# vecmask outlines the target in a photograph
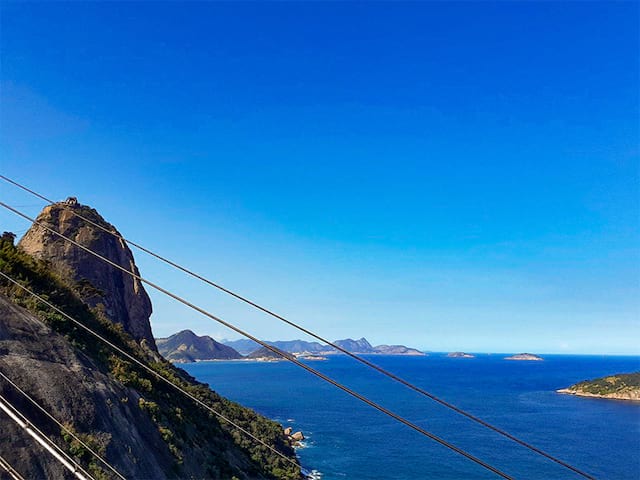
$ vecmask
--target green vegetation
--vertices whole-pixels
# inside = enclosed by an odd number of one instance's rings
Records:
[[[626,374],[619,374],[581,382],[569,387],[568,390],[578,392],[599,395],[624,394],[636,390],[640,390],[640,372],[635,372]]]
[[[252,470],[246,473],[250,475],[261,474],[284,480],[301,478],[299,469],[218,418],[137,365],[124,359],[90,334],[10,282],[0,278],[0,293],[32,312],[58,333],[66,337],[74,346],[95,361],[99,369],[138,394],[137,406],[148,414],[153,421],[175,459],[175,473],[179,475],[181,462],[191,449],[206,449],[207,462],[205,468],[209,476],[217,478],[231,478],[235,471],[224,456],[225,450],[234,444],[244,449],[253,462]],[[107,320],[100,304],[92,310],[80,300],[79,292],[94,288],[86,282],[74,285],[55,273],[46,262],[39,261],[13,245],[13,234],[4,234],[0,239],[0,270],[141,361],[147,364],[156,372],[187,390],[192,395],[289,457],[294,458],[294,451],[282,434],[282,426],[259,415],[253,411],[218,395],[183,371],[162,359],[154,359],[117,325]],[[90,463],[83,448],[67,434],[69,452],[99,473],[99,467]],[[82,434],[100,449],[106,449],[110,440],[101,432],[85,432]],[[70,425],[77,431],[84,430],[78,425]]]
[[[71,431],[79,439],[92,450],[104,458],[106,452],[106,448],[112,438],[109,434],[102,432],[98,434],[88,434],[78,433],[71,424],[64,425],[68,430],[61,429],[61,434],[63,439],[68,445],[68,453],[75,458],[82,461],[87,465],[89,473],[97,480],[108,480],[108,477],[99,462],[84,445],[68,432]]]

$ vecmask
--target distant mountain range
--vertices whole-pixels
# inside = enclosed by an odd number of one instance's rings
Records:
[[[401,345],[384,345],[372,346],[364,337],[357,340],[349,339],[337,340],[333,343],[352,353],[363,354],[408,355],[425,355],[425,353],[419,350]],[[266,343],[286,352],[299,355],[309,354],[324,355],[340,354],[328,345],[321,344],[317,342],[309,342],[301,340],[291,340],[289,341],[266,341]],[[248,339],[241,339],[239,340],[223,340],[222,343],[235,349],[243,355],[247,355],[256,350],[260,345]]]
[[[419,350],[401,345],[384,345],[372,346],[364,337],[357,340],[349,339],[337,340],[332,343],[339,346],[352,353],[363,354],[408,355],[425,355],[425,353]],[[311,342],[300,340],[291,340],[289,341],[267,341],[266,343],[286,352],[298,355],[312,354],[319,355],[331,355],[340,353],[330,346],[316,342]],[[234,348],[245,356],[261,346],[251,340],[241,339],[232,341],[224,340],[221,342],[226,345]]]
[[[317,342],[309,342],[301,340],[293,340],[289,341],[267,341],[266,343],[288,353],[301,353],[305,352],[312,353],[321,353],[327,351],[327,346],[321,344]],[[243,355],[248,355],[261,347],[258,343],[248,339],[240,339],[238,340],[222,340],[222,343],[233,348]]]
[[[168,360],[179,363],[207,360],[260,359],[279,358],[279,356],[255,342],[248,339],[216,341],[208,336],[198,336],[190,330],[184,330],[166,338],[157,338],[156,342],[159,352]],[[401,345],[385,345],[373,346],[364,338],[357,340],[350,339],[336,340],[335,344],[352,353],[360,354],[405,355],[421,356],[426,354],[418,350]],[[299,357],[331,355],[340,353],[328,345],[300,340],[291,340],[289,341],[270,341],[264,342],[286,353]]]

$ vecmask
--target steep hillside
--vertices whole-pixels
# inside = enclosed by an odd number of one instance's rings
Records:
[[[184,330],[166,338],[157,338],[156,343],[160,354],[166,359],[172,362],[178,363],[185,362],[193,362],[199,360],[211,360],[222,359],[226,360],[242,358],[242,355],[231,347],[222,344],[207,336],[198,336],[190,330]]]
[[[124,476],[136,478],[167,478],[166,472],[171,472],[175,461],[159,430],[147,413],[138,407],[142,397],[136,390],[116,381],[89,356],[77,349],[63,336],[56,333],[39,318],[0,295],[0,370],[31,395],[63,424],[71,424],[111,459],[118,459],[117,467]],[[0,413],[0,443],[11,442],[13,454],[21,460],[11,462],[25,478],[66,478],[66,470],[57,462],[52,462],[48,454],[33,455],[34,441],[4,415]],[[59,428],[37,410],[27,400],[1,379],[0,392],[23,413],[30,415],[36,425],[50,435],[60,437]],[[90,469],[100,475],[98,462],[92,461]],[[59,445],[68,447],[62,439]],[[80,455],[88,460],[90,456]]]
[[[250,439],[136,365],[126,360],[57,313],[3,279],[0,284],[0,370],[33,396],[53,414],[87,439],[119,470],[128,478],[185,478],[300,479],[300,469]],[[116,310],[109,312],[86,296],[87,282],[78,282],[79,275],[70,270],[62,271],[42,254],[36,259],[14,245],[10,235],[3,235],[0,241],[0,271],[14,278],[151,367],[287,456],[294,459],[294,452],[280,425],[218,395],[140,344],[155,345],[125,330],[126,321],[136,317],[114,318]],[[32,442],[22,437],[10,425],[8,417],[0,415],[0,444],[11,445],[11,450],[2,454],[28,478],[65,478],[50,456],[40,455],[34,460]],[[111,478],[85,451],[63,437],[60,431],[35,414],[4,381],[0,380],[1,393],[14,401],[18,407],[83,464],[89,465],[96,479]],[[102,298],[116,298],[106,289],[99,293]],[[70,249],[64,258],[76,258]],[[100,284],[109,288],[109,280]],[[118,255],[118,251],[101,252]],[[96,284],[104,280],[95,277]]]

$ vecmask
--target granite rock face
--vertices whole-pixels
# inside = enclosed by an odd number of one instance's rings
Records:
[[[57,273],[75,285],[84,302],[90,306],[100,308],[109,320],[122,325],[123,329],[144,346],[156,352],[157,350],[149,319],[152,312],[151,302],[141,282],[34,223],[19,242],[19,247],[29,254],[48,262]],[[120,235],[118,231],[93,209],[70,199],[45,207],[37,217],[37,221],[55,230],[103,256],[135,274],[139,274],[131,251]],[[116,234],[112,235],[76,216],[71,211],[76,212]]]
[[[82,426],[78,433],[92,432],[97,443],[105,448],[105,456],[128,478],[166,479],[175,460],[149,416],[138,407],[138,392],[118,383],[98,369],[94,361],[78,351],[62,336],[55,333],[39,319],[0,295],[0,370],[17,384],[58,420],[65,424]],[[12,446],[8,458],[13,466],[26,478],[73,478],[66,470],[18,426],[1,413],[0,444]],[[60,434],[60,429],[40,413],[37,408],[5,382],[0,380],[0,393],[22,413],[34,420],[44,433],[55,437]]]

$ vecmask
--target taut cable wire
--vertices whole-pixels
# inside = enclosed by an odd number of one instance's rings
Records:
[[[2,395],[0,393],[0,409],[30,436],[56,459],[75,476],[80,480],[96,480],[87,471],[57,445],[53,442],[39,429],[33,424]]]
[[[23,476],[18,472],[12,466],[5,458],[0,455],[0,467],[2,467],[12,479],[13,480],[25,480]]]
[[[252,340],[281,357],[293,363],[321,379],[386,415],[444,446],[503,478],[510,480],[514,480],[512,477],[482,460],[419,426],[340,383],[294,358],[290,357],[274,347],[228,322],[218,317],[147,279],[132,272],[51,228],[6,204],[0,201],[0,206],[24,218],[81,249],[140,281],[209,318],[223,325],[241,335]],[[0,275],[6,276],[0,271]]]
[[[79,321],[69,315],[54,305],[3,272],[0,271],[0,276],[4,278],[31,295],[39,301],[63,316],[115,350],[122,355],[159,379],[174,388],[194,401],[207,410],[234,427],[246,435],[297,467],[300,467],[297,463],[260,439],[222,414],[193,395],[178,385],[172,382],[127,352],[111,342]]]
[[[27,393],[23,390],[13,381],[3,373],[0,370],[0,376],[15,389],[25,397],[37,408],[56,424],[70,435],[86,449],[96,458],[120,478],[126,480],[126,478],[121,474],[110,464],[81,439],[70,429],[59,421]]]
[[[133,241],[125,238],[84,216],[66,205],[62,204],[65,209],[84,221],[121,240],[147,254],[211,286],[273,317],[322,342],[383,375],[461,415],[507,438],[532,451],[564,467],[583,477],[592,480],[596,480],[587,473],[490,423],[417,386],[393,373],[358,355],[353,353],[306,328],[249,299],[187,268],[180,265],[161,255],[156,253]],[[0,178],[13,185],[53,205],[54,201],[5,176],[0,174]]]

